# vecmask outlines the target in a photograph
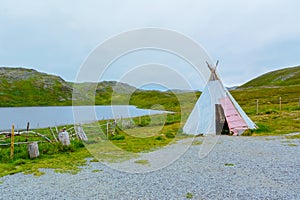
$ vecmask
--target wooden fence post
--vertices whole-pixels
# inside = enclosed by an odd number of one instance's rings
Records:
[[[65,129],[65,127],[62,132],[60,132],[58,136],[59,140],[62,144],[63,145],[68,146],[70,145],[70,141],[69,134]]]
[[[28,146],[28,150],[30,158],[37,158],[39,155],[38,143],[36,142],[31,142],[33,143],[29,143]]]
[[[27,132],[25,141],[27,142],[28,140],[28,133],[30,124],[31,123],[27,122],[27,129],[26,127]]]
[[[282,109],[282,100],[280,96],[279,98],[279,102],[280,106],[279,104],[280,108],[280,112]]]
[[[10,158],[13,159],[14,155],[14,125],[12,125],[11,135],[11,139],[10,154]]]
[[[78,138],[83,141],[87,141],[88,139],[81,125],[79,124],[78,126],[74,128]]]
[[[52,134],[55,141],[58,142],[58,141],[51,127],[49,127],[50,131]]]
[[[257,98],[256,103],[256,113],[258,116],[258,104],[259,100]]]
[[[108,137],[109,125],[107,120],[106,129],[106,135],[108,139]]]

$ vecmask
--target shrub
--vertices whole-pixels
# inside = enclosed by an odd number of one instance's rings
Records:
[[[243,136],[251,136],[253,134],[253,130],[248,129],[247,131],[246,129],[242,135]]]
[[[123,135],[116,135],[112,137],[111,136],[111,140],[124,140],[125,138],[125,136]]]
[[[133,163],[135,163],[143,165],[150,165],[149,161],[147,160],[137,160]]]
[[[15,165],[19,165],[26,164],[26,160],[24,159],[16,159],[14,162]]]
[[[74,140],[70,143],[77,149],[78,148],[84,147],[84,145],[82,141],[80,140]]]
[[[175,138],[175,135],[173,133],[169,132],[168,132],[165,134],[167,138]]]
[[[186,194],[186,198],[188,199],[192,199],[193,198],[193,194],[189,192]]]
[[[253,134],[254,133],[265,133],[272,132],[272,130],[269,126],[261,124],[257,124],[258,128],[259,129],[251,130]]]
[[[154,139],[157,140],[163,140],[165,139],[161,136],[158,136]]]
[[[180,122],[181,120],[181,115],[177,113],[178,114],[168,114],[165,122],[165,125],[168,125]]]
[[[278,111],[274,110],[268,110],[264,113],[267,114],[278,114]]]
[[[148,126],[151,122],[150,116],[144,116],[140,117],[138,125],[139,126],[141,127]]]

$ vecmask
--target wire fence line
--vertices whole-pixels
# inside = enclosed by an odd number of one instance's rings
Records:
[[[279,97],[267,99],[253,99],[246,105],[253,108],[251,110],[255,109],[256,113],[257,114],[258,114],[262,111],[268,110],[281,111],[286,110],[284,111],[299,110],[300,108],[300,97],[298,98],[290,98],[282,96],[279,96]]]

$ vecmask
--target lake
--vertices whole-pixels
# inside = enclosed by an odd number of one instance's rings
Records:
[[[139,109],[134,106],[124,105],[117,105],[113,106],[64,106],[42,107],[10,107],[0,108],[0,130],[10,130],[13,123],[16,130],[22,129],[26,129],[27,123],[28,121],[30,124],[30,129],[50,127],[69,124],[78,123],[84,123],[96,121],[105,119],[124,118],[141,116],[166,113],[166,111],[153,110],[147,109]]]

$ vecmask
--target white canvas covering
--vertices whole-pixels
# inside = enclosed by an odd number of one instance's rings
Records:
[[[211,76],[203,92],[198,100],[187,121],[183,129],[184,132],[188,134],[198,135],[199,134],[221,134],[222,129],[226,119],[229,128],[231,132],[238,135],[242,133],[247,129],[255,129],[256,127],[255,123],[249,118],[222,83],[218,77],[215,72],[215,68],[211,68],[210,66],[212,72]],[[222,119],[217,120],[217,113],[223,113],[223,123],[219,123]],[[222,108],[222,112],[216,110],[216,107]]]

